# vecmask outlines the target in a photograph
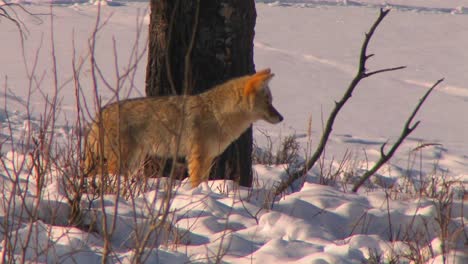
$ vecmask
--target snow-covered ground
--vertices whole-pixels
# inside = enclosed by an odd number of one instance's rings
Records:
[[[425,11],[450,12],[454,9],[460,10],[467,6],[467,0],[455,0],[451,1],[435,0],[390,0],[386,1],[380,0],[278,0],[280,1],[269,0],[257,1],[259,2],[270,3],[286,6],[306,7],[327,6],[350,6],[373,7],[371,8],[380,7],[392,7],[403,10]]]
[[[343,164],[344,170],[335,184],[318,185],[321,170],[318,165],[312,169],[301,188],[273,201],[271,195],[272,185],[287,177],[284,166],[255,165],[256,183],[252,189],[238,188],[231,182],[213,181],[192,190],[183,185],[177,188],[167,220],[171,223],[172,231],[158,233],[158,239],[146,245],[145,262],[152,263],[216,262],[221,259],[229,263],[387,263],[395,259],[401,262],[468,263],[467,246],[468,238],[466,192],[468,185],[468,119],[468,54],[466,50],[468,26],[468,0],[387,0],[339,1],[286,0],[258,2],[255,44],[256,69],[271,67],[276,75],[271,84],[275,105],[286,119],[279,126],[257,123],[254,136],[259,145],[266,146],[265,130],[276,144],[287,135],[295,134],[303,152],[310,140],[313,150],[321,134],[323,121],[341,96],[357,69],[358,56],[364,35],[377,16],[379,7],[394,7],[372,39],[368,52],[376,54],[368,63],[370,70],[405,65],[408,69],[374,76],[361,83],[339,116],[326,151],[323,172],[332,174]],[[11,153],[11,136],[17,142],[41,126],[45,103],[54,92],[53,55],[57,62],[57,76],[60,111],[55,131],[57,139],[64,143],[74,135],[73,125],[77,115],[73,77],[73,57],[76,69],[82,58],[84,63],[79,75],[83,98],[90,102],[89,110],[93,116],[93,97],[92,76],[88,60],[90,38],[96,23],[97,6],[79,1],[60,1],[61,5],[24,5],[31,14],[14,7],[25,34],[23,50],[18,28],[6,19],[0,19],[1,115],[2,162],[9,170],[0,170],[4,199],[0,205],[1,253],[13,252],[17,260],[53,263],[99,263],[105,250],[104,209],[110,224],[115,214],[115,231],[111,237],[110,262],[130,262],[144,237],[153,226],[158,226],[153,217],[163,205],[165,190],[150,186],[146,192],[129,201],[109,195],[102,199],[82,199],[83,223],[95,225],[92,232],[67,226],[67,219],[71,209],[65,196],[67,192],[62,180],[68,168],[52,170],[39,200],[35,180],[25,167],[16,173],[11,160],[22,160],[22,153]],[[135,60],[138,66],[121,84],[121,97],[144,96],[145,50],[148,18],[146,2],[110,2],[100,10],[105,25],[99,30],[95,52],[97,63],[112,88],[116,86],[116,67],[122,74]],[[443,76],[445,80],[432,94],[416,117],[422,123],[399,149],[393,159],[357,194],[351,193],[343,178],[355,179],[378,160],[380,144],[395,141],[418,100],[433,83]],[[104,103],[115,100],[115,95],[101,79],[98,83],[101,98]],[[452,186],[453,196],[443,196],[444,184]],[[312,119],[312,135],[307,137],[308,121]],[[55,55],[51,48],[52,36],[55,40]],[[36,219],[27,216],[38,209]],[[54,13],[52,26],[50,12]]]

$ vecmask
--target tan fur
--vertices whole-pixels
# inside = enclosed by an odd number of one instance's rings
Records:
[[[87,137],[85,165],[89,171],[100,172],[97,168],[103,159],[109,173],[127,175],[136,171],[142,167],[142,163],[147,155],[155,155],[161,157],[185,157],[188,163],[189,175],[192,187],[196,187],[203,181],[207,180],[213,159],[220,154],[254,122],[261,119],[273,123],[280,123],[283,118],[271,104],[272,98],[267,84],[274,75],[267,69],[255,74],[234,79],[217,86],[199,95],[185,96],[151,97],[124,100],[104,107],[101,112],[101,120],[98,116],[92,125]]]

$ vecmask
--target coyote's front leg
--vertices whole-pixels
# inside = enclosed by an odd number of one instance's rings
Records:
[[[201,146],[194,144],[191,149],[190,154],[188,158],[188,162],[189,176],[192,188],[196,187],[203,181],[208,179],[212,161],[214,159],[204,153]]]

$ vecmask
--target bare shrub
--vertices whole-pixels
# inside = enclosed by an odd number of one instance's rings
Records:
[[[256,164],[275,165],[279,165],[286,164],[292,166],[297,166],[301,162],[300,153],[300,145],[297,141],[297,136],[293,134],[285,137],[279,137],[279,143],[274,142],[271,136],[265,131],[259,129],[260,133],[263,135],[266,140],[266,146],[261,148],[255,141],[252,155],[253,163]]]
[[[1,157],[2,179],[0,186],[6,198],[1,207],[5,216],[4,220],[0,225],[3,237],[2,263],[22,263],[33,260],[43,261],[51,256],[46,250],[54,248],[54,240],[49,237],[46,247],[42,247],[35,252],[31,252],[31,247],[42,233],[51,231],[38,229],[38,221],[42,221],[46,224],[72,226],[99,233],[104,239],[103,263],[113,261],[114,236],[119,226],[119,197],[125,196],[135,211],[144,210],[148,213],[144,219],[136,214],[132,222],[134,235],[128,239],[133,239],[135,252],[134,257],[137,262],[142,262],[147,253],[165,241],[180,241],[184,238],[171,223],[170,210],[175,179],[167,181],[168,185],[156,181],[148,182],[146,177],[138,175],[128,181],[125,190],[120,184],[120,177],[102,175],[99,179],[104,179],[104,183],[97,187],[93,185],[93,179],[89,171],[84,170],[83,162],[85,155],[83,149],[88,122],[95,111],[99,113],[101,106],[100,86],[108,89],[118,101],[122,93],[134,89],[137,66],[144,57],[146,49],[139,49],[143,27],[143,16],[139,17],[134,46],[127,64],[123,68],[118,58],[116,40],[113,47],[115,75],[110,77],[104,74],[95,55],[99,32],[107,25],[108,18],[102,19],[99,6],[94,30],[89,40],[88,54],[81,57],[76,54],[75,40],[72,40],[73,50],[72,65],[73,75],[71,79],[74,89],[77,118],[71,124],[59,125],[57,121],[60,111],[59,90],[60,86],[55,53],[54,26],[52,7],[50,19],[52,72],[54,88],[52,95],[42,92],[36,66],[40,63],[38,55],[33,62],[25,61],[26,65],[33,64],[28,68],[29,84],[29,95],[24,107],[25,114],[24,133],[18,136],[15,121],[10,119],[7,94],[5,91],[5,118],[9,133],[8,137],[1,144],[3,153]],[[30,103],[33,89],[39,90],[43,96],[45,106],[37,119],[31,114]],[[86,85],[84,75],[88,75],[87,66],[90,70],[94,95],[94,102],[86,101],[84,89]],[[158,192],[153,201],[148,201],[144,209],[136,209],[142,204],[136,200],[140,194],[151,189]],[[63,201],[46,197],[51,194],[65,197]],[[115,206],[105,206],[111,199]],[[52,186],[57,189],[53,192],[47,191]],[[8,90],[8,84],[6,80],[3,89]],[[112,200],[106,193],[114,195]],[[25,236],[23,230],[25,225],[27,230]],[[58,138],[57,131],[61,131]]]

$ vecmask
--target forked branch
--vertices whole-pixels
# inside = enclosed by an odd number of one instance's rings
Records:
[[[32,13],[21,4],[17,3],[6,2],[5,0],[0,0],[0,23],[2,18],[6,18],[5,19],[13,23],[17,28],[20,34],[22,45],[23,45],[24,40],[29,32],[27,28],[25,23],[21,20],[19,15],[16,9],[23,12],[36,20],[35,23],[42,23],[42,21],[39,17],[39,15],[49,15],[51,14],[39,13]]]
[[[370,28],[369,32],[365,34],[363,45],[362,44],[359,60],[358,71],[348,87],[340,101],[335,102],[335,106],[330,114],[318,146],[316,150],[309,160],[306,161],[304,168],[297,171],[291,174],[288,179],[280,183],[275,190],[275,194],[278,195],[284,192],[295,181],[307,173],[309,169],[313,167],[324,151],[326,144],[333,129],[333,125],[338,114],[342,108],[351,97],[355,89],[360,82],[362,80],[375,74],[399,70],[405,68],[405,66],[394,67],[368,72],[366,68],[366,63],[368,59],[374,56],[374,54],[367,55],[367,47],[375,31],[387,14],[389,13],[390,9],[385,10],[381,9],[377,19]]]
[[[418,121],[412,124],[414,118],[417,113],[422,105],[433,90],[437,86],[445,79],[440,79],[426,92],[419,102],[406,122],[402,132],[397,140],[388,152],[389,153],[385,153],[385,149],[386,143],[382,144],[380,151],[380,158],[374,166],[363,175],[361,177],[357,183],[353,186],[352,191],[357,192],[358,190],[364,183],[367,180],[379,170],[381,166],[387,162],[393,156],[395,152],[408,135],[410,135],[414,130],[419,125],[420,121]]]

